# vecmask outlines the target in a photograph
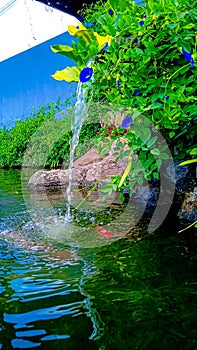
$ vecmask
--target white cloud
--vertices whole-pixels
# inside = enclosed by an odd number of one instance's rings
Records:
[[[0,62],[6,59],[26,50],[67,31],[69,24],[77,25],[78,20],[72,16],[51,8],[50,7],[36,1],[30,0],[1,0],[0,5]]]

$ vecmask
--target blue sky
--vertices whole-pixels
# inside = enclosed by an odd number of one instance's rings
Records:
[[[37,108],[51,102],[56,102],[60,97],[61,103],[74,92],[76,88],[75,84],[68,83],[54,80],[51,76],[56,70],[65,68],[68,65],[73,65],[73,62],[64,56],[52,52],[49,45],[60,44],[70,45],[72,39],[67,32],[45,42],[0,63],[0,126],[4,125],[8,127],[13,126],[16,120],[25,118],[31,111],[33,107]]]

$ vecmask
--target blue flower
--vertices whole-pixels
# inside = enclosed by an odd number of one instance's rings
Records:
[[[79,76],[80,82],[84,83],[90,80],[92,76],[93,72],[93,69],[91,68],[84,68],[80,73],[80,78]]]
[[[141,26],[143,26],[145,22],[144,21],[140,21],[139,24]]]
[[[110,9],[108,12],[108,14],[113,15],[114,14],[113,10]]]
[[[136,89],[133,94],[133,96],[135,96],[139,95],[139,91],[140,90]]]
[[[166,94],[164,98],[166,99],[164,100],[169,100],[170,97],[167,95]]]
[[[104,47],[104,51],[107,51],[109,47],[109,43],[107,42]]]
[[[120,80],[116,80],[116,85],[119,89],[120,85]]]
[[[133,121],[131,117],[129,116],[125,117],[125,118],[122,122],[122,128],[125,129],[127,129],[130,125],[131,127],[131,125]]]
[[[193,68],[194,68],[194,60],[192,56],[192,52],[189,52],[185,51],[182,47],[182,53],[185,59],[190,62],[190,67]]]

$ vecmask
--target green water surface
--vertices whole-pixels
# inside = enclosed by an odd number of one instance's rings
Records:
[[[181,234],[176,232],[170,233],[164,230],[145,239],[134,241],[128,238],[124,238],[113,241],[107,240],[101,245],[94,244],[80,246],[71,240],[58,239],[56,233],[61,225],[57,222],[51,226],[51,217],[39,208],[39,226],[34,219],[34,213],[25,204],[21,187],[20,170],[0,170],[0,349],[47,349],[87,350],[91,349],[110,350],[154,350],[197,349],[197,261],[196,238],[194,231],[186,231]],[[78,221],[79,234],[85,233],[86,228],[81,229]],[[75,258],[69,258],[70,253],[74,254]],[[60,206],[57,201],[55,205],[61,210]]]

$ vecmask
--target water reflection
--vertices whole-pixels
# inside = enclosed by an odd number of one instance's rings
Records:
[[[197,299],[196,286],[197,268],[196,237],[193,231],[170,235],[165,230],[138,242],[127,239],[120,239],[109,244],[72,246],[73,237],[69,242],[62,233],[66,230],[57,211],[55,224],[53,215],[43,215],[42,209],[36,212],[37,226],[26,210],[20,211],[21,205],[12,193],[3,189],[9,198],[9,202],[14,204],[7,210],[8,215],[1,216],[0,263],[0,349],[16,349],[39,348],[48,350],[56,348],[74,350],[96,349],[101,350],[157,350],[176,349],[192,350],[197,348]],[[82,227],[76,225],[75,241],[82,242],[88,239],[94,241],[94,230],[87,230],[86,221],[90,218],[86,212]]]
[[[91,303],[88,296],[82,291],[83,277],[84,273],[87,273],[87,265],[81,258],[74,262],[58,261],[47,253],[29,250],[16,247],[9,252],[10,248],[8,243],[7,250],[4,241],[4,256],[1,261],[0,276],[0,290],[1,306],[0,331],[1,347],[10,348],[32,348],[41,346],[44,349],[50,349],[50,346],[59,346],[74,349],[83,349],[87,346],[91,349],[97,349],[98,347],[93,341],[94,336],[98,335],[98,323],[91,309]],[[77,344],[79,336],[81,344]],[[88,269],[91,270],[91,265]]]

